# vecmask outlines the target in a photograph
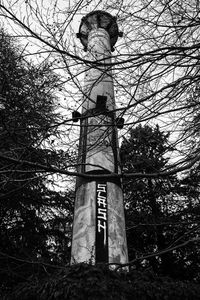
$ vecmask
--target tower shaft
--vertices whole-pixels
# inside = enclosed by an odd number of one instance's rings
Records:
[[[110,179],[107,175],[113,173],[118,174],[120,171],[119,162],[118,143],[115,111],[115,105],[113,81],[111,67],[111,51],[113,40],[111,40],[111,34],[112,30],[118,33],[118,28],[115,19],[110,15],[104,12],[97,11],[87,15],[82,21],[79,32],[79,36],[88,53],[88,60],[96,63],[88,65],[85,75],[84,88],[85,99],[82,108],[81,126],[79,148],[79,172],[92,175],[102,175],[101,178],[83,179],[79,177],[76,184],[76,196],[74,214],[72,245],[72,262],[89,262],[96,263],[100,262],[119,263],[127,263],[128,261],[124,214],[123,197],[120,180],[114,178]]]

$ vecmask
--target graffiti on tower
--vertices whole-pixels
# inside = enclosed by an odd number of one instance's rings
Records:
[[[97,181],[96,184],[96,261],[101,262],[109,261],[108,260],[108,226],[107,221],[108,219],[107,214],[108,216],[107,209],[107,183],[104,181]]]

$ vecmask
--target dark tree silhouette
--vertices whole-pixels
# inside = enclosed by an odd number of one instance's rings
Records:
[[[126,218],[128,242],[130,260],[135,260],[136,266],[140,268],[151,266],[155,272],[164,275],[172,276],[173,278],[186,279],[198,278],[199,274],[199,269],[194,266],[199,266],[199,252],[198,248],[195,244],[199,231],[198,215],[199,205],[197,201],[199,194],[198,186],[196,184],[198,178],[194,174],[182,179],[178,179],[176,175],[171,175],[164,178],[148,178],[124,179],[124,191],[126,211]],[[150,173],[162,171],[169,159],[171,149],[168,144],[169,134],[162,133],[157,125],[154,129],[148,125],[142,126],[138,125],[135,129],[130,129],[128,137],[123,139],[121,150],[122,163],[124,171]],[[147,256],[150,254],[156,254],[141,260],[142,256]],[[175,245],[178,249],[172,249]]]
[[[22,58],[20,50],[11,38],[1,30],[0,35],[0,63],[1,67],[0,74],[1,83],[0,100],[1,108],[0,131],[1,141],[0,150],[1,154],[0,161],[0,257],[1,261],[0,272],[1,283],[12,285],[21,280],[25,280],[30,276],[42,271],[42,262],[52,264],[64,263],[69,261],[70,233],[72,218],[73,197],[67,191],[63,194],[50,188],[51,177],[43,174],[42,170],[36,173],[34,166],[28,168],[19,161],[26,160],[39,163],[61,164],[64,153],[50,149],[43,149],[43,145],[56,136],[56,130],[52,126],[58,118],[55,112],[56,99],[54,94],[58,81],[57,77],[47,65],[35,66],[28,63]],[[16,163],[12,163],[9,159],[14,159]]]

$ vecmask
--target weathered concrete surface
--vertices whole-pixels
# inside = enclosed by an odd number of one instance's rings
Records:
[[[112,182],[107,182],[108,188],[108,236],[109,258],[109,263],[127,263],[128,261],[127,243],[126,239],[125,222],[124,212],[123,197],[122,191],[120,187]]]
[[[95,252],[95,228],[96,224],[95,217],[95,207],[96,209],[95,200],[96,195],[95,192],[96,182],[89,182],[83,185],[82,185],[77,189],[76,196],[74,213],[73,232],[71,259],[73,263],[88,262],[94,262]]]

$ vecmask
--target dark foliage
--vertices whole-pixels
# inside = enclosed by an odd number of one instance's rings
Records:
[[[119,300],[164,300],[195,300],[200,299],[200,286],[192,282],[184,281],[175,281],[167,277],[156,276],[153,271],[149,270],[141,272],[132,269],[130,272],[120,271],[111,271],[105,266],[93,266],[85,264],[79,264],[63,269],[52,276],[40,282],[31,278],[21,285],[16,288],[14,292],[8,294],[1,299],[6,300],[74,300],[110,300],[114,299]]]
[[[69,194],[61,194],[48,188],[49,180],[42,172],[37,173],[35,167],[30,168],[21,163],[23,160],[41,164],[60,164],[63,153],[51,149],[47,150],[42,146],[44,142],[49,143],[49,139],[57,134],[54,124],[58,117],[54,112],[56,107],[56,99],[53,92],[58,84],[58,79],[46,63],[39,66],[34,66],[23,59],[19,48],[14,41],[1,29],[0,31],[0,135],[1,140],[0,151],[0,266],[0,281],[2,286],[11,287],[24,280],[31,275],[46,274],[44,267],[40,267],[39,263],[55,264],[61,261],[64,263],[69,260],[70,232],[72,217],[73,198]],[[14,158],[15,162],[9,161],[9,158]]]
[[[136,267],[140,269],[151,266],[156,273],[176,279],[198,279],[200,272],[199,247],[198,243],[199,229],[199,203],[198,199],[199,195],[197,173],[194,172],[183,179],[178,179],[176,175],[166,177],[144,178],[133,178],[124,180],[124,189],[125,205],[128,245],[130,260],[135,260]],[[169,135],[161,132],[158,126],[154,128],[147,126],[139,126],[130,130],[128,138],[123,141],[121,149],[122,164],[124,170],[133,173],[141,172],[146,173],[156,173],[162,171],[167,165],[170,149],[168,141]],[[168,249],[166,253],[143,260],[137,259],[150,253],[161,252]]]

